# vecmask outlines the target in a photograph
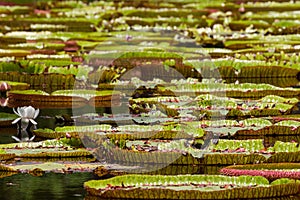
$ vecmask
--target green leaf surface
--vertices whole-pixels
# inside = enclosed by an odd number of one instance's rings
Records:
[[[293,185],[297,187],[298,184],[291,180],[286,180],[278,181],[271,185],[269,184],[268,180],[262,177],[257,177],[245,176],[235,177],[200,175],[194,175],[162,176],[158,175],[154,176],[144,175],[125,175],[103,180],[96,180],[85,182],[84,186],[91,195],[101,196],[108,198],[120,198],[129,197],[133,199],[140,197],[145,197],[149,195],[160,195],[160,198],[171,199],[174,192],[182,198],[189,199],[193,199],[194,195],[202,199],[223,199],[221,198],[233,199],[237,196],[241,198],[261,197],[269,197],[274,195],[259,193],[260,190],[264,190],[266,189],[272,191],[273,189],[278,191],[274,186],[280,183],[283,188]],[[139,195],[137,196],[133,194],[139,190]],[[284,194],[285,188],[281,192],[280,196]],[[229,187],[223,187],[226,185],[232,185]],[[297,188],[292,192],[297,192]],[[238,196],[235,191],[239,192]],[[252,192],[256,192],[254,196]]]

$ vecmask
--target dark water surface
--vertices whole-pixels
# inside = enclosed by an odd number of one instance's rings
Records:
[[[47,173],[40,177],[39,177],[28,174],[18,174],[0,179],[0,199],[3,200],[51,200],[80,200],[84,199],[85,195],[85,191],[83,187],[83,182],[97,178],[92,173],[83,173],[63,174]]]

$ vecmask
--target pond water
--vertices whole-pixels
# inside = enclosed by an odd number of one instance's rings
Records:
[[[15,128],[1,128],[0,131],[1,131],[0,138],[0,144],[5,144],[12,143],[13,141],[12,136],[14,136],[18,133],[17,132]]]
[[[40,177],[39,177],[28,174],[18,174],[0,179],[0,199],[3,200],[35,200],[33,199],[46,200],[52,199],[59,200],[80,200],[84,199],[85,193],[83,186],[83,182],[97,178],[91,173],[83,173],[63,174],[47,173]]]

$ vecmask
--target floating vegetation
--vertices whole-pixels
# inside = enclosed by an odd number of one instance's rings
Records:
[[[40,163],[32,165],[28,164],[20,165],[16,165],[8,167],[7,168],[9,169],[4,169],[1,171],[12,171],[24,173],[32,173],[36,174],[36,172],[42,172],[40,173],[49,172],[63,173],[70,172],[86,172],[91,171],[95,168],[96,168],[98,164],[87,164],[81,163],[83,164],[78,163],[70,164],[65,164],[50,162],[46,162],[44,163]]]
[[[296,88],[282,88],[274,86],[267,84],[252,84],[250,83],[236,84],[209,83],[185,84],[178,83],[176,86],[169,86],[162,88],[162,94],[163,92],[167,95],[170,92],[176,92],[176,94],[189,95],[213,94],[222,94],[225,96],[235,98],[253,98],[255,99],[264,97],[268,95],[276,95],[284,97],[296,97],[300,91]]]
[[[8,81],[19,82],[23,83],[23,87],[16,87],[20,90],[24,89],[28,89],[30,85],[31,90],[32,89],[36,89],[50,91],[61,89],[73,89],[74,87],[75,80],[75,76],[70,74],[68,75],[58,74],[54,73],[36,74],[26,74],[19,72],[2,72],[4,73],[0,73],[0,79],[5,81],[8,82]]]
[[[0,113],[0,127],[6,127],[11,126],[11,123],[16,119],[17,115],[13,114],[6,113],[2,112],[4,113]]]
[[[234,117],[241,118],[249,116],[253,117],[264,116],[272,116],[285,114],[289,114],[295,107],[298,101],[296,98],[285,99],[285,98],[273,95],[266,96],[258,100],[246,100],[223,97],[220,97],[208,94],[203,94],[205,95],[200,95],[195,98],[192,98],[188,96],[183,96],[175,97],[171,96],[140,98],[135,98],[130,101],[134,113],[141,113],[153,111],[160,108],[162,103],[168,115],[170,115],[172,109],[174,113],[178,112],[177,116],[178,115],[184,116],[184,111],[191,113],[197,117],[200,115],[205,115],[205,118],[220,117],[225,116],[228,118],[232,118]]]
[[[181,199],[195,199],[195,197],[203,199],[235,199],[236,197],[243,198],[260,198],[282,196],[296,194],[298,190],[298,185],[295,181],[287,179],[280,179],[271,183],[268,180],[261,177],[242,176],[238,177],[214,176],[192,175],[165,176],[129,175],[125,175],[106,180],[90,181],[86,182],[84,185],[90,195],[97,196],[104,198],[115,198],[120,199],[124,198],[131,199],[172,199],[176,194]]]
[[[1,152],[1,160],[6,160],[16,158],[63,158],[86,157],[92,157],[92,153],[84,149],[80,149],[81,143],[78,139],[62,139],[58,140],[51,140],[39,142],[25,142],[6,144],[0,144]]]
[[[108,124],[100,124],[102,125],[78,126],[72,126],[58,127],[54,130],[48,129],[40,129],[34,130],[35,134],[40,137],[51,138],[56,138],[65,137],[66,133],[74,137],[81,137],[85,135],[89,135],[90,137],[109,138],[115,140],[138,139],[150,139],[148,138],[157,139],[171,139],[194,138],[200,138],[204,136],[204,131],[200,128],[194,128],[189,126],[176,124],[166,125],[154,125],[150,126],[144,125],[126,125],[115,127]]]
[[[54,108],[58,107],[63,108],[70,108],[81,107],[85,106],[89,104],[96,107],[106,107],[112,105],[111,101],[117,102],[120,101],[121,93],[116,91],[105,91],[83,90],[64,90],[62,91],[58,90],[50,94],[47,93],[41,90],[14,90],[16,91],[11,91],[7,93],[8,99],[8,105],[11,107],[22,106],[26,106],[31,105],[37,107],[50,108]]]
[[[262,163],[299,162],[299,148],[297,147],[297,143],[283,142],[277,141],[273,147],[265,147],[262,139],[250,140],[225,140],[219,139],[217,144],[210,144],[209,146],[200,148],[194,147],[198,144],[203,144],[204,140],[197,140],[193,141],[184,139],[171,141],[165,140],[136,140],[132,141],[128,140],[112,140],[108,142],[98,138],[98,139],[92,142],[90,137],[90,142],[95,143],[93,148],[97,147],[94,152],[98,159],[102,159],[111,163],[133,163],[138,164],[142,163],[163,164],[184,165],[197,165],[201,164],[210,165],[224,165],[258,163]],[[106,151],[99,151],[99,149],[103,149],[104,147]]]
[[[300,122],[298,114],[300,70],[299,2],[286,0],[260,1],[229,0],[197,1],[193,0],[133,1],[26,1],[2,2],[0,6],[0,131],[4,138],[0,145],[0,178],[19,173],[27,173],[49,179],[48,173],[92,172],[104,180],[89,181],[84,184],[87,194],[86,199],[200,199],[299,199],[298,175]],[[218,172],[224,165],[232,165],[221,170],[226,176],[209,176]],[[28,190],[18,192],[31,199],[33,192]],[[17,133],[17,144],[6,134]],[[15,182],[4,178],[8,187]],[[26,131],[28,136],[18,137]],[[59,188],[60,194],[67,187]]]
[[[0,84],[0,91],[3,92],[11,90],[22,90],[29,89],[29,84],[18,82],[5,81],[1,81]]]
[[[274,179],[284,178],[299,179],[299,164],[297,163],[274,163],[270,164],[263,164],[243,165],[229,166],[221,169],[220,172],[221,174],[234,176],[247,175],[258,176],[262,176],[270,180],[276,180]]]

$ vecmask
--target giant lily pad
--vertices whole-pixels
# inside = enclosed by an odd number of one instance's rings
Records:
[[[61,95],[66,96],[72,96],[72,98],[77,96],[79,97],[83,97],[89,101],[89,105],[96,107],[108,107],[117,106],[120,101],[121,95],[121,93],[117,91],[104,90],[102,91],[79,90],[65,90],[63,91],[56,91],[52,93],[52,95],[56,95],[61,96]]]
[[[74,162],[65,163],[61,162],[37,162],[34,164],[27,163],[14,165],[15,164],[7,165],[1,165],[0,167],[1,171],[10,172],[32,173],[34,173],[38,171],[43,173],[46,172],[64,173],[71,172],[91,172],[96,169],[99,165],[99,163],[94,163]]]
[[[0,159],[1,161],[5,160],[9,160],[15,158],[15,154],[11,153],[7,153],[4,149],[0,149]]]
[[[204,136],[204,131],[200,128],[194,128],[191,126],[175,124],[167,125],[155,125],[151,126],[139,125],[126,125],[114,127],[108,124],[103,124],[101,125],[79,126],[72,126],[58,127],[54,130],[48,129],[40,129],[34,130],[35,134],[40,137],[49,138],[57,138],[64,137],[68,134],[74,137],[81,137],[87,135],[93,138],[107,138],[115,140],[138,139],[171,139],[194,138],[200,138]]]
[[[149,113],[149,108],[152,104],[156,105],[155,109],[161,104],[168,106],[169,110],[174,110],[180,114],[184,111],[189,112],[194,111],[193,114],[197,116],[206,114],[206,118],[209,118],[218,116],[235,117],[243,117],[250,116],[254,117],[263,116],[271,116],[283,114],[287,114],[291,112],[298,101],[296,98],[290,99],[286,99],[282,97],[271,95],[265,97],[259,100],[245,100],[214,96],[214,95],[207,94],[205,95],[200,95],[194,99],[188,96],[168,97],[139,98],[130,100],[130,103],[135,106],[135,110],[137,110],[135,104],[141,104],[148,103],[149,105],[147,109],[141,108],[140,112],[147,110]]]
[[[0,113],[0,127],[7,126],[11,126],[11,124],[18,116],[14,114],[4,113]]]
[[[299,148],[297,147],[297,143],[281,142],[276,142],[273,147],[266,148],[263,144],[263,140],[219,140],[217,144],[211,144],[207,147],[202,149],[196,149],[187,140],[169,141],[143,141],[121,141],[117,144],[108,143],[102,140],[92,141],[92,137],[88,137],[90,142],[95,143],[94,152],[98,159],[103,159],[110,163],[134,163],[138,164],[143,163],[164,164],[189,165],[191,164],[196,165],[200,164],[211,165],[222,165],[255,163],[270,162],[268,163],[289,162],[299,162]]]
[[[74,87],[75,80],[75,76],[71,74],[67,75],[59,74],[51,74],[47,73],[43,74],[26,74],[18,72],[2,72],[4,73],[0,73],[0,79],[4,81],[9,81],[20,82],[29,84],[31,89],[35,89],[51,91],[59,89],[73,89]],[[28,89],[28,85],[26,88],[19,88],[22,89]]]
[[[215,153],[206,154],[205,159],[206,157],[207,164],[211,163],[211,164],[231,162],[235,164],[242,162],[237,158],[242,155],[245,162],[248,162],[251,157],[255,155],[259,155],[265,157],[261,161],[264,162],[276,163],[283,162],[298,162],[299,149],[296,147],[298,143],[283,142],[277,141],[273,147],[265,148],[263,144],[262,145],[262,140],[248,140],[244,141],[238,140],[219,140],[219,143],[213,147],[213,151],[222,152],[228,152],[228,158],[226,158],[225,154],[220,153],[214,154]],[[253,152],[250,154],[245,152]],[[250,157],[243,157],[247,155]],[[252,153],[256,151],[258,153]],[[243,153],[239,155],[242,151]]]
[[[293,136],[297,136],[299,132],[299,124],[297,119],[289,118],[284,118],[283,116],[280,122],[275,121],[273,122],[265,118],[250,118],[243,120],[217,120],[215,121],[203,120],[199,122],[187,122],[189,126],[198,127],[202,127],[206,132],[211,131],[217,133],[221,136],[239,137],[252,136],[289,136],[287,135]],[[278,117],[274,118],[278,120]]]
[[[168,94],[168,92],[172,93],[176,92],[177,95],[181,94],[184,95],[190,95],[213,94],[217,94],[223,91],[227,97],[240,98],[260,98],[269,95],[276,95],[284,97],[293,97],[297,96],[300,90],[293,88],[281,88],[266,84],[252,84],[248,83],[240,84],[228,84],[212,83],[208,84],[202,83],[196,84],[179,84],[175,86],[171,86],[162,88],[162,93]]]
[[[89,194],[102,197],[102,198],[131,199],[173,199],[175,195],[180,199],[214,199],[259,198],[282,196],[296,194],[298,191],[299,184],[293,180],[287,179],[282,179],[269,183],[266,178],[244,176],[236,177],[193,175],[166,176],[126,175],[105,180],[91,181],[86,182],[84,185]]]
[[[269,135],[267,136],[276,135],[298,135],[299,130],[300,131],[298,122],[297,121],[291,120],[285,120],[287,121],[278,122],[271,126],[268,126],[260,128],[254,128],[251,130],[240,130],[236,132],[237,137],[238,136],[245,135]]]
[[[6,81],[0,81],[0,83],[1,85],[6,83],[9,86],[6,88],[7,87],[1,88],[1,91],[10,90],[22,90],[29,89],[29,84],[25,83],[18,82]]]
[[[179,79],[183,77],[187,78],[189,77],[196,78],[200,80],[202,79],[202,75],[192,66],[186,65],[183,64],[183,57],[178,54],[162,51],[163,52],[146,50],[138,52],[128,52],[108,53],[103,52],[97,53],[97,52],[90,56],[88,63],[91,65],[95,64],[100,65],[108,66],[112,65],[116,67],[115,71],[111,68],[98,71],[90,73],[90,77],[96,76],[100,84],[101,83],[110,81],[106,78],[116,74],[126,80],[131,78],[130,73],[134,73],[130,69],[136,68],[134,70],[140,73],[140,78],[144,80],[151,80],[154,75],[156,79],[170,80],[175,79]],[[110,82],[115,81],[112,76]],[[172,68],[173,70],[168,69]]]
[[[3,150],[3,154],[0,154],[4,156],[4,158],[10,156],[10,158],[18,157],[21,158],[47,158],[54,157],[52,158],[73,157],[90,157],[92,156],[91,152],[88,151],[84,149],[75,149],[69,145],[70,141],[72,145],[72,143],[70,139],[62,139],[58,140],[49,140],[47,141],[30,143],[26,142],[6,144],[1,144],[0,146]]]
[[[285,178],[300,179],[299,168],[299,163],[273,163],[271,164],[261,164],[245,165],[241,165],[229,166],[221,169],[220,172],[221,174],[235,176],[246,175],[261,176],[265,177],[270,180],[272,180],[280,178]]]
[[[69,107],[76,106],[80,107],[85,105],[87,104],[87,100],[81,97],[77,97],[58,95],[51,95],[43,91],[39,90],[24,90],[22,91],[12,91],[8,92],[8,99],[9,97],[8,105],[11,107],[29,106],[29,105],[40,108],[45,107]]]
[[[59,28],[55,30],[62,30],[66,31],[68,28],[68,31],[77,31],[88,32],[92,30],[93,23],[97,23],[95,22],[96,21],[92,22],[94,20],[88,20],[84,18],[56,18],[52,17],[51,19],[46,18],[34,17],[21,18],[13,20],[9,17],[6,17],[1,20],[0,19],[0,24],[3,26],[7,26],[11,27],[12,30],[18,30],[20,31],[33,29],[40,30],[47,30],[49,27],[51,31],[51,29],[55,28],[55,25]],[[39,25],[39,29],[35,27]],[[22,24],[22,26],[18,25]]]
[[[12,91],[7,94],[9,99],[8,103],[10,107],[31,105],[36,107],[53,108],[59,107],[63,108],[67,107],[67,108],[71,107],[75,108],[76,107],[81,107],[85,106],[89,104],[93,106],[100,107],[109,107],[113,106],[112,101],[116,103],[116,105],[120,98],[120,93],[116,91],[117,92],[109,91],[102,91],[80,90],[70,90],[56,91],[50,94],[40,90],[25,90],[21,91]]]

